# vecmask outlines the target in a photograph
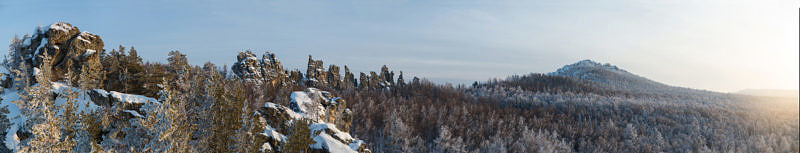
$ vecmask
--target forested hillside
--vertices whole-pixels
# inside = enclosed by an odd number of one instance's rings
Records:
[[[327,65],[309,55],[307,68],[301,69],[284,67],[275,53],[265,52],[260,57],[252,51],[240,51],[231,67],[219,66],[209,62],[202,65],[190,65],[187,60],[190,52],[172,51],[167,54],[167,63],[143,61],[135,48],[119,46],[107,51],[99,35],[83,32],[71,24],[59,22],[49,26],[37,28],[33,34],[14,38],[2,68],[2,100],[0,114],[0,133],[3,137],[0,152],[334,152],[479,152],[483,153],[512,152],[800,152],[798,101],[794,99],[771,98],[729,94],[671,86],[641,77],[612,65],[587,60],[572,64],[548,74],[537,73],[476,82],[470,85],[439,84],[426,80],[423,76],[409,77],[386,66],[372,72],[351,72],[348,66]]]

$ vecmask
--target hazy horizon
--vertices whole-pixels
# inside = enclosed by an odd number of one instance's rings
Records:
[[[11,0],[0,2],[0,17],[8,22],[0,25],[0,46],[8,46],[13,36],[31,33],[37,25],[45,26],[58,21],[64,21],[101,36],[108,51],[120,45],[127,47],[134,46],[146,61],[164,62],[169,51],[176,50],[187,53],[191,64],[200,65],[206,61],[229,66],[234,62],[237,52],[249,49],[260,55],[269,49],[290,69],[304,70],[308,54],[329,64],[346,65],[356,72],[376,71],[384,64],[395,70],[401,70],[408,76],[424,77],[442,83],[468,83],[519,74],[552,72],[561,67],[584,59],[613,64],[632,73],[670,85],[725,92],[735,92],[746,89],[782,89],[797,90],[800,78],[798,68],[798,13],[799,1],[778,0],[770,1],[747,1],[743,0],[706,2],[688,1],[551,1],[535,2],[513,1],[447,1],[427,2],[405,1],[353,1],[343,2],[289,1],[185,1],[110,2],[106,1],[83,1],[55,2]]]

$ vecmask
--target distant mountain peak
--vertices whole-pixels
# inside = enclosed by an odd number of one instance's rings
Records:
[[[618,88],[623,88],[631,90],[636,90],[656,88],[667,87],[666,85],[645,78],[631,73],[618,67],[608,63],[600,63],[589,59],[584,60],[572,64],[566,65],[553,72],[546,74],[552,76],[562,76],[596,82],[612,86]]]
[[[580,70],[588,69],[598,69],[614,71],[626,73],[628,73],[628,72],[615,66],[608,63],[603,64],[589,59],[586,59],[572,64],[566,65],[563,67],[554,72],[548,73],[548,75],[556,75],[569,76],[576,77],[574,73],[583,73],[585,72]],[[584,78],[582,77],[577,77],[580,78]]]

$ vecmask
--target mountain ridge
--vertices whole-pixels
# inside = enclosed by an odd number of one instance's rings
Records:
[[[590,59],[585,59],[572,64],[569,64],[562,67],[553,72],[547,73],[548,76],[560,76],[597,83],[597,87],[609,90],[624,91],[634,93],[655,94],[690,95],[713,95],[720,96],[725,93],[716,92],[702,89],[697,89],[670,85],[637,75],[619,67],[608,63],[602,63],[594,61]]]

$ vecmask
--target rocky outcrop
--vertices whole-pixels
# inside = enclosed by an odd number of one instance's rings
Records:
[[[125,115],[126,118],[132,118],[148,114],[140,109],[144,104],[158,102],[157,99],[144,96],[140,95],[127,94],[113,91],[110,92],[100,89],[87,90],[86,93],[95,105],[109,108],[118,107],[122,110],[121,114]]]
[[[312,119],[334,124],[341,129],[349,129],[352,121],[352,112],[346,108],[346,102],[342,99],[338,97],[333,97],[332,93],[326,91],[322,91],[315,88],[307,88],[306,91],[297,91],[292,93],[292,99],[290,103],[290,107],[293,111],[305,114]]]
[[[271,80],[273,84],[278,83],[276,82],[281,82],[287,77],[287,73],[286,72],[283,68],[281,62],[278,61],[276,56],[275,54],[268,51],[264,54],[262,56],[260,63],[262,68],[263,74],[266,80]]]
[[[291,72],[290,70],[289,77],[289,81],[293,82],[294,83],[301,83],[304,78],[303,79],[303,74],[298,70],[292,70]]]
[[[310,54],[309,56],[306,77],[307,85],[311,86],[315,86],[326,85],[327,83],[327,73],[324,68],[323,63],[323,61],[319,60],[314,60]]]
[[[369,88],[369,78],[365,73],[361,72],[359,78],[359,89],[362,89]]]
[[[53,79],[59,80],[64,78],[65,73],[72,72],[76,75],[80,73],[83,66],[90,66],[89,63],[99,63],[100,58],[100,54],[103,50],[104,43],[99,36],[85,31],[81,32],[78,28],[68,23],[62,22],[57,22],[47,27],[47,29],[40,28],[30,39],[30,47],[35,48],[34,52],[28,52],[32,58],[31,66],[36,67],[42,62],[41,56],[46,54],[53,58],[50,61],[53,71]]]
[[[237,56],[237,62],[234,63],[231,68],[235,75],[243,79],[250,81],[262,81],[263,77],[261,65],[256,55],[249,50],[244,52],[240,52]]]
[[[249,51],[240,52],[237,56],[237,62],[233,63],[232,69],[235,75],[241,78],[251,82],[262,83],[272,83],[273,85],[283,81],[287,76],[281,64],[273,53],[267,52],[263,55],[261,59],[257,58],[255,54],[248,50]]]
[[[338,66],[334,65],[330,65],[327,72],[326,76],[327,76],[328,85],[331,87],[339,89],[341,88],[341,79],[340,70]]]
[[[395,85],[394,84],[394,73],[393,71],[389,71],[388,67],[385,65],[383,65],[381,69],[380,75],[379,78],[383,80],[380,80],[382,84],[380,85],[386,87]]]
[[[347,66],[344,66],[345,71],[345,75],[343,80],[342,83],[343,88],[350,88],[357,87],[358,85],[358,83],[353,73],[352,74]]]
[[[368,88],[375,89],[373,88],[377,88],[380,89],[385,87],[384,84],[386,84],[383,80],[376,72],[372,71],[370,71],[369,81],[368,84]]]
[[[402,87],[406,85],[405,81],[403,77],[403,73],[401,70],[400,73],[398,77],[396,85],[399,87]]]
[[[339,97],[335,97],[332,93],[319,90],[315,88],[308,88],[304,91],[296,91],[292,93],[291,98],[290,106],[288,107],[268,102],[258,111],[264,124],[266,130],[261,134],[267,137],[268,147],[264,148],[277,148],[287,138],[284,134],[290,128],[292,121],[299,119],[308,119],[312,121],[312,125],[308,128],[312,131],[312,137],[317,143],[310,146],[314,152],[370,152],[363,141],[352,137],[349,132],[353,119],[353,112],[346,108],[347,103]],[[336,148],[345,150],[334,150]]]
[[[378,73],[371,71],[367,74],[361,72],[357,82],[352,73],[350,73],[349,69],[345,66],[345,77],[343,81],[344,86],[356,86],[360,89],[390,89],[398,85],[395,83],[394,78],[395,73],[393,71],[389,71],[388,67],[385,65],[383,65],[380,72]],[[398,80],[398,82],[402,80],[402,75]]]

